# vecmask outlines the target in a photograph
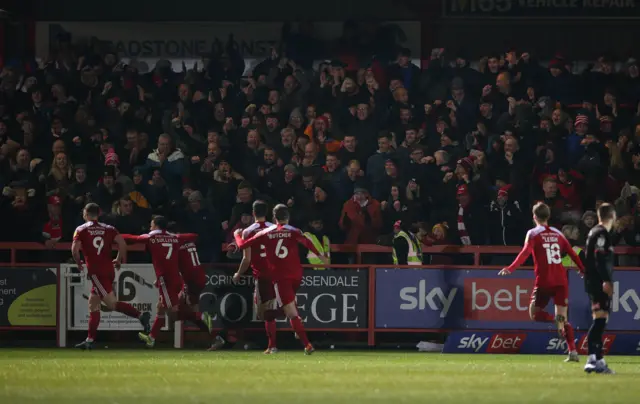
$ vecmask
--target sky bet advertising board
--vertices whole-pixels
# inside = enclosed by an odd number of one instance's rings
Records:
[[[376,328],[397,329],[458,329],[521,330],[556,331],[553,323],[537,323],[530,320],[528,310],[534,279],[533,270],[520,270],[507,277],[498,276],[497,270],[463,270],[397,269],[377,268],[376,273],[376,299],[375,322]],[[613,331],[640,331],[640,272],[620,271],[615,274],[611,316],[607,329]],[[569,319],[576,330],[587,330],[591,323],[591,310],[582,279],[573,270],[569,276],[570,289],[569,300]],[[546,309],[553,314],[553,306],[551,302]]]
[[[479,353],[502,354],[568,354],[566,342],[560,338],[556,332],[541,332],[531,331],[527,332],[487,331],[474,332],[470,331],[458,331],[450,334],[445,343],[443,353]],[[626,334],[618,334],[607,331],[603,336],[603,354],[608,355],[612,354],[635,355],[640,355],[640,335]],[[585,332],[576,333],[575,343],[579,354],[588,355],[587,336]]]

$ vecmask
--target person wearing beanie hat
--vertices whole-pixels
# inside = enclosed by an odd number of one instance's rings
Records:
[[[488,214],[489,222],[493,224],[489,230],[489,238],[491,245],[502,245],[506,246],[515,245],[520,245],[523,239],[524,229],[524,216],[520,205],[516,198],[510,195],[512,189],[512,185],[507,185],[498,189],[496,199],[490,203]]]
[[[467,182],[471,178],[474,170],[474,165],[472,157],[465,157],[457,161],[456,172],[459,180],[463,180],[465,175],[467,176]]]

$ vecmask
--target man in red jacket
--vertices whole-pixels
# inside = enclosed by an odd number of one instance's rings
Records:
[[[346,232],[345,244],[375,244],[382,228],[382,217],[380,203],[371,197],[366,189],[361,187],[356,187],[352,198],[347,201],[343,206],[339,224],[340,228]]]

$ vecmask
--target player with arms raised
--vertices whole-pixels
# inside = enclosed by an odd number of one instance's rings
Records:
[[[85,341],[75,346],[82,349],[92,349],[100,321],[100,307],[102,301],[110,311],[116,311],[139,320],[145,332],[149,332],[150,313],[146,312],[141,314],[138,310],[128,303],[118,301],[113,291],[113,285],[115,278],[115,268],[119,268],[122,261],[126,256],[126,245],[122,237],[114,227],[98,222],[100,207],[94,203],[88,203],[83,211],[84,224],[78,227],[75,231],[72,244],[72,255],[80,270],[84,269],[80,254],[81,250],[86,262],[87,274],[93,285],[89,300],[89,314],[88,335]],[[116,258],[112,260],[112,246],[115,242],[118,247],[118,253]]]
[[[255,248],[248,247],[243,250],[243,257],[238,270],[234,275],[233,279],[236,284],[251,265],[255,285],[254,292],[254,309],[258,319],[263,319],[265,323],[265,328],[268,339],[268,346],[264,353],[267,354],[277,353],[276,336],[277,334],[275,321],[278,316],[279,312],[276,308],[276,295],[272,278],[268,266],[266,249],[265,244]],[[273,224],[265,220],[268,212],[268,206],[266,202],[257,199],[253,204],[253,214],[255,223],[244,229],[241,234],[243,240],[247,240],[252,236],[266,228],[273,226]]]
[[[138,236],[124,234],[122,238],[128,242],[144,244],[151,254],[152,262],[157,277],[156,286],[159,290],[159,298],[157,313],[149,334],[139,333],[139,337],[150,348],[154,346],[156,338],[164,324],[165,314],[169,315],[171,321],[182,320],[190,321],[197,324],[204,323],[208,332],[212,331],[212,317],[207,313],[194,312],[187,308],[180,308],[180,296],[184,285],[179,270],[179,249],[181,245],[197,238],[196,234],[175,234],[167,231],[168,221],[162,216],[156,216],[151,220],[150,233]]]
[[[544,310],[552,298],[555,305],[555,320],[560,336],[566,340],[569,354],[565,362],[579,362],[578,356],[575,344],[573,328],[567,320],[568,293],[568,282],[566,270],[562,264],[562,258],[564,254],[568,254],[576,264],[582,274],[584,270],[583,264],[561,231],[547,224],[551,214],[550,208],[545,203],[536,203],[533,208],[533,217],[536,227],[528,231],[523,248],[512,264],[498,273],[502,275],[509,275],[525,262],[531,253],[534,259],[535,282],[529,309],[529,313],[532,320],[540,322],[554,322],[554,316]]]
[[[237,230],[234,234],[236,242],[239,248],[246,248],[258,244],[261,250],[263,245],[267,256],[268,267],[274,282],[275,289],[284,312],[289,320],[292,327],[304,345],[305,354],[309,355],[315,351],[307,337],[302,320],[298,314],[296,302],[296,294],[302,282],[303,270],[300,262],[298,244],[302,244],[308,249],[320,256],[324,264],[328,263],[326,258],[320,254],[310,241],[306,238],[300,230],[288,224],[290,215],[287,206],[280,204],[273,209],[273,215],[278,225],[273,225],[259,232],[247,240],[242,240],[241,231]]]

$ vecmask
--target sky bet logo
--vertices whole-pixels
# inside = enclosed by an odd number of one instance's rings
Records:
[[[632,318],[635,320],[640,320],[640,298],[634,289],[629,289],[625,291],[621,294],[619,282],[614,282],[614,293],[612,299],[612,312],[618,312],[621,310],[628,313],[632,313],[634,317]]]
[[[491,335],[491,337],[484,337],[473,334],[471,336],[461,338],[457,348],[462,349],[470,350],[476,353],[480,352],[486,347],[486,353],[518,353],[522,346],[522,344],[526,338],[526,334],[522,333],[496,333]]]
[[[445,318],[455,298],[457,292],[457,288],[452,288],[447,296],[440,287],[433,288],[427,292],[426,280],[420,280],[417,287],[405,287],[400,290],[400,298],[403,303],[399,306],[401,310],[425,310],[428,306],[430,310],[436,311],[440,311],[440,318]]]
[[[568,348],[566,340],[559,338],[551,338],[546,348],[547,351],[559,352],[564,353],[568,353]],[[579,339],[575,337],[575,343],[577,344],[579,343]]]
[[[533,284],[533,279],[524,279],[520,278],[510,279],[468,278],[464,280],[464,318],[468,320],[494,321],[498,322],[513,321],[530,321],[528,311],[529,297]]]

